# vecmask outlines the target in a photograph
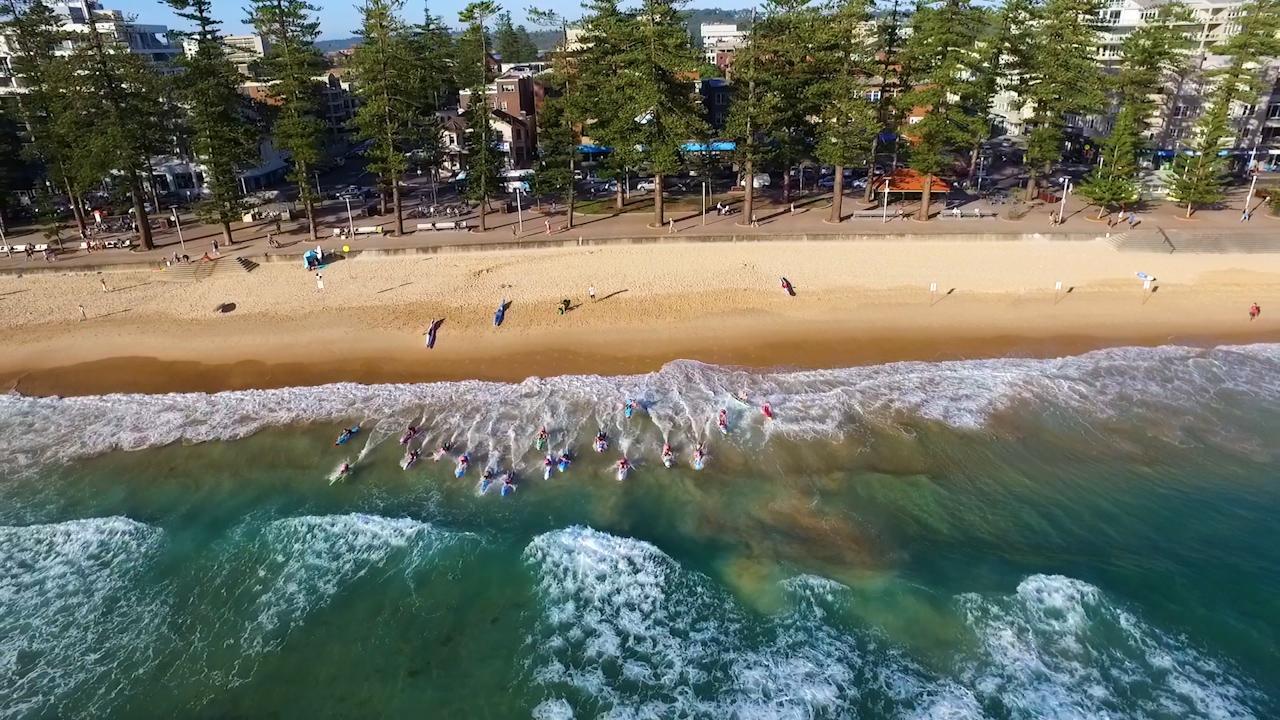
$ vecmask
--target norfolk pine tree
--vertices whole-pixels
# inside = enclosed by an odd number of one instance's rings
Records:
[[[903,27],[899,0],[892,0],[889,11],[878,20],[874,42],[874,50],[878,76],[879,99],[876,103],[877,120],[881,130],[873,139],[868,156],[867,175],[868,181],[864,189],[864,202],[871,202],[875,191],[875,184],[872,180],[882,132],[888,128],[897,134],[902,118],[902,106],[894,100],[903,89],[903,77],[900,63],[903,38]]]
[[[928,220],[933,180],[951,164],[951,153],[967,150],[986,134],[989,123],[980,94],[987,91],[981,84],[972,82],[975,68],[985,60],[978,46],[982,14],[965,0],[944,0],[936,3],[922,2],[917,8],[904,52],[904,70],[916,89],[904,96],[905,103],[926,108],[924,117],[905,131],[912,143],[909,166],[924,176],[918,220]]]
[[[1192,44],[1178,27],[1191,19],[1188,10],[1177,2],[1159,7],[1157,17],[1127,35],[1123,41],[1119,66],[1110,79],[1114,95],[1119,106],[1115,122],[1101,149],[1100,164],[1089,173],[1077,192],[1099,206],[1099,217],[1112,208],[1123,210],[1140,201],[1138,153],[1143,149],[1147,120],[1155,110],[1157,97],[1164,93],[1169,80],[1187,60],[1185,52]]]
[[[319,9],[304,0],[250,0],[247,22],[272,46],[258,66],[272,82],[268,90],[279,107],[273,125],[275,146],[291,155],[292,165],[288,178],[295,185],[308,220],[310,238],[313,243],[317,238],[315,205],[318,198],[310,177],[321,161],[324,126],[318,115],[319,109],[318,87],[314,78],[323,65],[314,43],[318,35],[318,22],[313,15]]]
[[[748,226],[754,222],[754,180],[757,164],[765,161],[768,154],[766,128],[775,126],[782,117],[778,96],[766,92],[763,76],[775,72],[767,69],[772,49],[768,42],[756,45],[751,41],[755,38],[756,26],[754,15],[748,43],[736,53],[734,65],[735,85],[738,89],[726,125],[726,137],[736,143],[735,157],[743,169],[743,186],[744,192],[743,211],[737,225]]]
[[[366,0],[361,7],[362,27],[358,34],[361,40],[350,61],[361,103],[353,122],[359,137],[372,143],[365,152],[369,170],[378,176],[385,204],[386,192],[390,192],[395,220],[394,233],[398,236],[404,233],[400,181],[408,165],[405,154],[415,139],[420,139],[419,130],[426,121],[427,105],[414,94],[423,89],[414,62],[414,46],[407,27],[400,18],[401,0]]]
[[[696,98],[691,75],[700,65],[699,58],[690,43],[683,18],[672,0],[644,0],[630,21],[632,42],[623,48],[621,62],[627,82],[623,99],[628,116],[634,117],[632,135],[635,143],[642,147],[644,156],[653,174],[654,186],[654,228],[665,224],[664,203],[664,178],[679,171],[681,147],[692,138],[706,135],[700,100]]]
[[[555,193],[557,187],[564,194],[567,214],[566,229],[574,228],[575,188],[575,168],[580,140],[577,128],[581,127],[582,119],[577,113],[581,106],[577,97],[581,83],[577,62],[569,48],[568,23],[563,17],[553,12],[530,7],[527,12],[530,21],[545,28],[558,29],[561,33],[561,47],[553,56],[553,70],[547,84],[554,90],[544,101],[543,110],[538,113],[539,167],[535,180],[538,192]],[[556,168],[558,163],[563,170],[563,175]]]
[[[538,57],[538,49],[530,37],[526,28],[522,25],[517,27],[512,24],[510,12],[502,12],[497,17],[494,34],[494,47],[495,51],[504,63],[518,63],[535,61]]]
[[[867,157],[879,129],[876,106],[866,99],[864,81],[874,63],[874,50],[872,39],[865,30],[870,19],[870,6],[867,0],[837,0],[815,31],[815,59],[822,70],[822,78],[813,86],[818,113],[817,143],[816,150],[819,161],[834,166],[832,202],[828,223],[837,223],[842,220],[843,168],[857,166]]]
[[[1046,0],[1044,4],[1036,7],[1031,17],[1032,23],[1027,29],[1027,44],[1024,67],[1017,68],[1020,96],[1033,107],[1032,129],[1024,158],[1028,172],[1027,199],[1035,197],[1037,175],[1050,171],[1063,156],[1067,116],[1083,114],[1100,108],[1105,100],[1100,70],[1096,61],[1099,35],[1096,23],[1101,0]]]
[[[1280,0],[1254,0],[1241,7],[1241,14],[1235,21],[1239,27],[1238,32],[1212,49],[1215,54],[1229,56],[1227,66],[1207,73],[1213,87],[1209,107],[1198,124],[1194,156],[1180,155],[1174,162],[1169,195],[1187,206],[1186,214],[1189,218],[1197,207],[1214,203],[1222,199],[1226,180],[1223,160],[1218,153],[1225,141],[1234,141],[1237,134],[1231,124],[1230,115],[1233,104],[1251,105],[1261,89],[1258,67],[1265,58],[1280,56]]]
[[[489,200],[497,193],[502,162],[494,138],[486,88],[488,77],[487,67],[488,45],[486,22],[500,11],[500,6],[489,0],[481,0],[467,5],[459,14],[460,20],[468,25],[467,32],[477,39],[479,52],[473,60],[479,64],[473,69],[470,102],[465,114],[467,125],[466,141],[467,167],[466,195],[469,200],[479,203],[479,226],[481,231],[487,230],[486,220]],[[465,70],[459,67],[461,77]]]
[[[245,207],[236,168],[252,165],[258,156],[258,132],[247,119],[247,100],[238,90],[240,80],[236,70],[227,57],[219,22],[211,17],[211,0],[167,0],[177,15],[193,23],[197,29],[188,36],[196,42],[196,52],[179,60],[185,71],[175,86],[183,104],[193,137],[194,154],[205,168],[204,178],[210,195],[197,206],[197,215],[202,221],[219,225],[228,246],[234,241],[230,223],[240,220]]]
[[[122,175],[131,198],[139,243],[146,250],[155,248],[145,203],[145,184],[150,185],[150,157],[162,147],[161,104],[161,83],[147,59],[117,47],[97,30],[97,23],[89,22],[85,43],[76,48],[68,60],[62,82],[71,91],[60,98],[61,104],[74,103],[85,117],[93,118],[93,131],[78,138],[75,147],[76,154],[91,158]],[[70,118],[71,112],[62,112],[64,118]]]
[[[582,25],[582,46],[573,61],[574,73],[581,91],[569,95],[573,115],[581,121],[584,134],[597,143],[611,148],[606,165],[616,179],[615,210],[623,211],[626,188],[626,169],[638,165],[640,157],[631,129],[635,116],[629,114],[624,99],[629,83],[623,67],[623,48],[634,40],[630,37],[632,17],[619,9],[618,0],[587,0]]]

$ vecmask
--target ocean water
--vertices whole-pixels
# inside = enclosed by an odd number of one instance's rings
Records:
[[[1280,345],[1120,348],[1061,359],[910,363],[827,371],[757,372],[680,361],[643,376],[534,378],[518,384],[343,385],[246,392],[41,399],[0,395],[0,718],[271,717],[611,718],[1269,719],[1280,711]],[[401,469],[399,436],[409,423],[424,429],[410,444],[426,454],[446,441],[474,462],[460,480],[447,460]],[[575,452],[572,467],[545,480],[532,436],[545,424],[554,449]],[[519,488],[509,497],[476,492],[485,466],[518,472]],[[709,444],[709,465],[693,471],[689,453],[698,440]],[[675,445],[679,465],[666,470],[657,457],[664,439]],[[334,447],[337,429],[355,422],[363,429],[350,444]],[[609,467],[624,452],[636,465],[625,483]],[[592,453],[591,438],[601,427],[611,435],[608,453]],[[729,433],[716,429],[718,410],[729,410]],[[628,399],[644,407],[628,420],[620,408]]]

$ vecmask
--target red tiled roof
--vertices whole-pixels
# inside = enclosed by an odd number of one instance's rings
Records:
[[[890,192],[917,193],[923,193],[925,176],[915,170],[907,168],[902,168],[897,170],[888,177]],[[934,176],[931,185],[931,193],[944,193],[950,191],[950,185],[940,177]],[[876,181],[875,185],[877,192],[883,192],[886,178],[882,177]]]

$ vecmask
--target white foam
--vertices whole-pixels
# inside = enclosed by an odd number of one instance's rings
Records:
[[[622,448],[629,448],[652,422],[664,437],[706,437],[720,408],[729,409],[734,429],[728,442],[755,443],[775,434],[808,438],[835,438],[859,423],[922,419],[965,429],[985,428],[993,416],[1017,408],[1060,412],[1087,423],[1119,416],[1138,418],[1148,433],[1180,443],[1194,437],[1263,453],[1273,446],[1247,412],[1250,408],[1273,409],[1280,400],[1280,344],[1204,349],[1177,347],[1107,349],[1062,359],[999,359],[934,363],[908,362],[836,370],[754,372],[687,361],[672,362],[653,374],[620,377],[568,376],[510,384],[473,381],[398,385],[337,384],[319,387],[228,392],[215,394],[115,395],[58,399],[0,395],[0,452],[11,458],[8,470],[42,463],[90,456],[116,449],[135,450],[179,442],[193,443],[241,438],[271,426],[373,420],[367,443],[398,434],[411,421],[424,429],[423,446],[453,440],[479,456],[490,454],[519,458],[531,453],[533,432],[544,424],[552,431],[555,447],[604,427]],[[619,409],[627,399],[641,400],[648,408],[629,421]],[[765,424],[757,405],[770,401],[777,419]]]
[[[127,678],[119,673],[133,673],[149,662],[148,654],[166,615],[165,600],[145,588],[142,578],[163,544],[162,530],[119,516],[22,527],[0,527],[0,717],[64,717],[63,704],[74,705],[76,715],[91,716],[105,712]]]
[[[979,642],[980,653],[966,662],[963,673],[980,697],[1000,702],[1012,718],[1157,718],[1168,717],[1248,720],[1256,717],[1250,706],[1254,692],[1240,679],[1182,639],[1149,627],[1126,611],[1111,604],[1094,585],[1062,576],[1032,575],[1019,584],[1015,595],[991,598],[968,594],[960,599],[960,607]]]
[[[279,649],[294,631],[356,583],[365,580],[410,582],[414,574],[441,550],[468,537],[417,520],[360,514],[290,517],[265,524],[249,523],[232,533],[214,567],[199,569],[205,585],[219,588],[227,601],[216,608],[192,608],[188,617],[190,641],[183,673],[206,674],[219,686],[235,685],[252,677],[262,657]]]
[[[754,621],[705,578],[682,569],[652,544],[579,527],[539,535],[525,550],[525,560],[535,568],[542,613],[528,642],[527,671],[531,680],[553,694],[554,706],[587,715],[614,718],[796,718],[852,716],[859,707],[880,705],[921,718],[982,717],[970,693],[950,682],[931,680],[909,661],[894,653],[875,649],[869,638],[852,635],[829,626],[807,593],[819,595],[840,589],[839,583],[804,577],[788,585],[798,590],[796,610],[778,618]]]

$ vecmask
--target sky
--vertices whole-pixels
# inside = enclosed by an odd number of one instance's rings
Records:
[[[340,39],[351,37],[359,26],[359,13],[353,0],[312,0],[320,9],[321,39]],[[143,24],[164,24],[175,30],[189,30],[184,21],[176,17],[166,4],[157,0],[100,0],[106,9],[120,9]],[[580,0],[517,0],[510,2],[497,1],[510,12],[517,23],[523,22],[526,8],[533,5],[543,9],[550,9],[576,19],[581,13]],[[223,22],[224,32],[233,35],[252,31],[243,24],[245,0],[213,0],[214,15]],[[430,3],[432,14],[443,16],[447,24],[457,26],[457,13],[469,0],[434,0]],[[403,16],[410,22],[420,22],[424,12],[424,0],[406,0]],[[742,8],[752,6],[750,0],[711,1],[694,3],[700,7]]]

